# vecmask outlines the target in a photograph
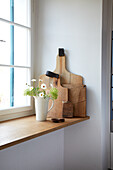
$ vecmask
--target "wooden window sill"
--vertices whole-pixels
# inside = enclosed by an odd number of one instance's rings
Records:
[[[46,120],[48,121],[40,122],[36,121],[36,120],[35,116],[28,116],[30,117],[26,117],[17,119],[4,122],[0,123],[0,150],[4,149],[11,146],[21,143],[26,141],[49,133],[68,126],[84,121],[89,119],[91,117],[79,118],[71,118],[65,119],[65,122],[61,123],[54,123],[49,119]]]

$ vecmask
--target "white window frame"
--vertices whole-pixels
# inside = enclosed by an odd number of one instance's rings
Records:
[[[30,0],[30,6],[29,10],[30,14],[31,26],[29,27],[13,22],[10,21],[2,18],[0,18],[0,21],[2,21],[11,25],[17,26],[23,28],[27,29],[26,28],[30,30],[30,36],[29,34],[30,40],[30,46],[29,44],[30,50],[30,57],[29,55],[30,59],[30,66],[24,66],[12,65],[0,64],[0,66],[12,68],[26,68],[30,69],[30,79],[33,78],[33,56],[34,56],[32,48],[34,43],[33,36],[34,36],[33,34],[34,14],[34,1]],[[29,106],[17,107],[7,108],[3,110],[0,110],[0,122],[3,121],[11,119],[13,119],[26,116],[32,115],[34,114],[33,99],[31,96],[31,105]]]

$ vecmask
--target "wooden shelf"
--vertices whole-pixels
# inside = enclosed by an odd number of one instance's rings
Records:
[[[35,116],[28,116],[30,117],[26,117],[18,119],[8,121],[0,123],[0,150],[4,149],[11,146],[21,143],[26,141],[49,133],[68,126],[84,121],[89,119],[91,117],[79,118],[73,118],[65,119],[65,122],[61,123],[53,123],[49,118],[48,120],[44,122],[40,122],[36,121],[36,120]]]

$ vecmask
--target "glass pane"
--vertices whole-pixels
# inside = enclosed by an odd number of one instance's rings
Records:
[[[0,21],[0,64],[10,64],[10,25]]]
[[[0,0],[0,18],[1,18],[5,19],[10,20],[10,0]]]
[[[15,68],[14,71],[14,105],[15,107],[22,106],[26,106],[30,105],[30,97],[27,97],[23,95],[24,93],[24,91],[26,87],[26,83],[30,84],[29,83],[30,81],[29,79],[30,71],[29,69],[19,68]]]
[[[1,21],[0,22],[0,64],[13,64],[13,62],[11,60],[11,54],[14,54],[14,63],[15,65],[26,66],[30,66],[30,59],[29,61],[30,55],[29,57],[30,53],[30,31],[27,29],[16,26],[12,26],[8,24]],[[12,28],[13,29],[14,27],[14,32],[13,32]],[[13,41],[13,36],[14,38],[14,42]],[[13,42],[14,44],[13,46]]]
[[[30,42],[29,38],[30,38],[29,34],[29,30],[19,27],[16,27],[15,25],[14,30],[14,64],[17,65],[26,66],[30,65],[29,61],[30,55],[29,57],[30,51],[30,47],[29,40]]]
[[[14,3],[14,22],[27,26],[30,26],[30,20],[29,22],[30,16],[29,17],[30,13],[30,0],[15,0]]]
[[[7,108],[11,107],[10,106],[10,68],[2,67],[0,67],[0,81],[1,79],[0,84],[0,109]]]
[[[13,21],[13,19],[10,18],[11,10],[13,14],[14,11],[14,21],[16,23],[22,24],[20,25],[30,26],[30,0],[0,0],[0,18],[7,19],[5,20]]]
[[[29,84],[30,80],[29,79],[30,71],[31,70],[27,69],[14,68],[0,67],[0,80],[1,78],[0,85],[0,109],[6,109],[14,106],[15,107],[26,106],[30,106],[31,100],[31,98],[29,97],[24,96],[24,91],[26,87],[26,83],[27,83]],[[11,71],[14,69],[14,73]],[[13,106],[12,104],[13,102]],[[13,80],[15,81],[12,81]]]

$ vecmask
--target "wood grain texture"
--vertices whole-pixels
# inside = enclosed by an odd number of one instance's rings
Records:
[[[69,95],[68,98],[69,96],[69,101],[73,103],[74,109],[73,107],[74,111],[74,117],[85,117],[86,115],[86,86],[84,85],[80,85],[76,86],[71,84],[62,84],[63,87],[67,87],[69,91]]]
[[[82,101],[84,102],[75,103],[74,106],[74,117],[84,117],[82,118],[86,117],[86,101]]]
[[[73,112],[74,117],[85,117],[86,115],[86,86],[83,85],[83,80],[82,76],[71,73],[66,70],[66,58],[65,56],[59,57],[61,56],[57,56],[57,59],[56,64],[57,62],[56,68],[54,72],[58,73],[60,75],[61,79],[61,84],[64,88],[65,87],[69,88],[69,101],[73,103],[74,108],[73,108],[74,110],[74,114]]]
[[[46,120],[48,121],[40,122],[36,121],[36,117],[34,116],[31,116],[27,117],[14,120],[3,122],[0,125],[0,150],[4,149],[11,146],[21,143],[26,141],[43,135],[46,134],[50,133],[59,129],[61,129],[68,126],[81,122],[89,119],[89,117],[81,118],[71,118],[65,119],[65,122],[61,123],[54,123],[49,119]]]
[[[66,102],[63,101],[62,104],[63,104],[62,109],[62,113],[64,118],[74,117],[73,116],[73,105],[70,101]]]
[[[54,72],[60,75],[61,86],[62,85],[64,87],[69,88],[68,94],[69,96],[69,101],[73,103],[74,107],[74,117],[85,117],[86,115],[86,86],[83,85],[83,77],[79,75],[74,74],[68,71],[67,72],[66,65],[66,57],[64,56],[57,56],[56,63],[56,70],[55,68]],[[54,82],[53,81],[53,79],[48,77],[44,75],[41,75],[40,78],[46,83],[48,87],[50,87],[50,83]],[[61,108],[61,103],[60,105],[57,101],[57,105],[58,103],[60,108]],[[53,109],[55,113],[55,109],[53,107]],[[58,114],[58,108],[56,113]],[[56,115],[51,116],[53,117]],[[55,102],[56,104],[56,101]]]
[[[67,72],[66,65],[66,58],[65,56],[59,57],[61,56],[57,56],[56,61],[56,70],[55,68],[54,73],[56,73],[60,75],[61,86],[63,84],[68,84],[70,83],[76,85],[82,85],[83,83],[83,77],[79,75],[74,74],[68,71]],[[50,88],[50,83],[54,82],[53,81],[52,78],[48,77],[44,74],[40,76],[40,80],[41,78],[45,84],[46,82],[48,88],[49,86]]]
[[[61,78],[61,84],[68,84],[69,83],[77,85],[82,85],[83,84],[83,80],[82,76],[74,74],[68,71],[67,72],[66,65],[66,57],[65,56],[59,57],[61,56],[57,56],[56,63],[56,70],[55,68],[54,72],[59,74]]]
[[[67,102],[68,100],[68,88],[65,88],[60,85],[60,78],[58,79],[54,78],[53,81],[53,86],[57,88],[58,90],[58,97],[55,101],[54,99],[54,106],[48,113],[48,117],[55,118],[62,118],[63,117],[62,112],[62,101],[63,101]],[[49,108],[50,108],[52,103],[50,102],[52,102],[50,99],[49,104]]]
[[[39,78],[40,78],[43,82],[44,83],[46,84],[47,88],[50,88],[50,84],[52,84],[52,78],[49,77],[44,74],[42,76],[41,74]]]

